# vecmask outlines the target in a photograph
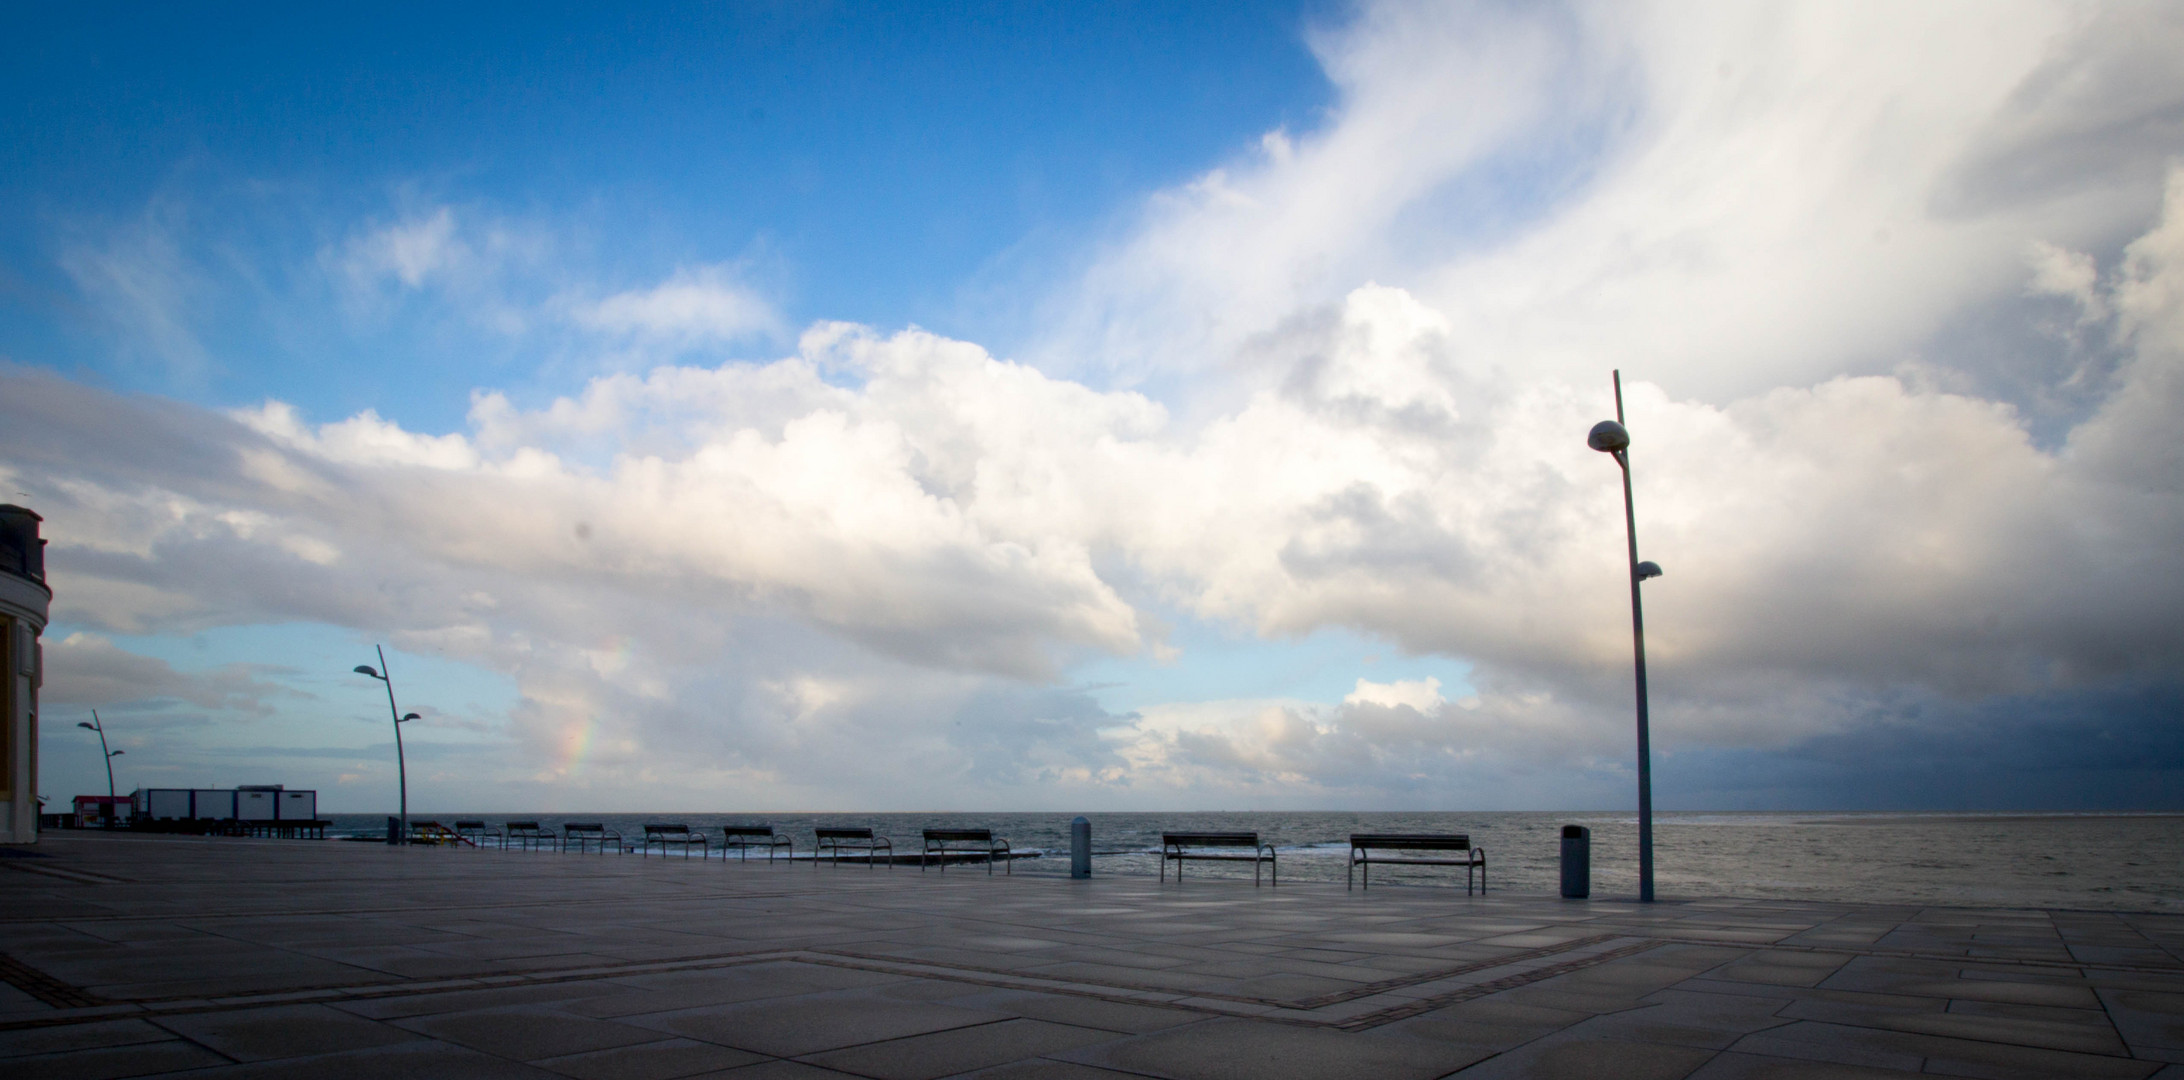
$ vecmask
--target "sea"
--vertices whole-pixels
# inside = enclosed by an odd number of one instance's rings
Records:
[[[1662,899],[1728,897],[1952,906],[2149,911],[2184,911],[2184,814],[2099,814],[1666,812],[1655,815],[1656,893]],[[1253,831],[1277,848],[1282,882],[1343,882],[1351,832],[1461,832],[1486,851],[1491,887],[1498,892],[1553,895],[1559,887],[1561,829],[1572,824],[1588,828],[1594,898],[1636,897],[1638,820],[1628,812],[1247,812],[1090,813],[1094,875],[1156,875],[1162,831]],[[1070,813],[685,813],[607,814],[412,813],[412,821],[484,820],[496,829],[507,820],[536,820],[553,829],[568,821],[600,821],[635,845],[646,823],[665,822],[714,829],[725,824],[768,824],[794,838],[800,859],[808,859],[814,826],[868,826],[893,839],[898,853],[916,854],[924,828],[990,828],[1016,850],[1015,874],[1067,875]],[[1450,870],[1383,867],[1374,871],[1373,887],[1448,886]],[[384,839],[386,815],[330,814],[329,837]],[[1192,863],[1192,878],[1251,877],[1250,865]],[[830,872],[888,872],[841,866]]]

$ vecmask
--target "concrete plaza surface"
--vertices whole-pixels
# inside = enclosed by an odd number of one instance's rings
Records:
[[[1037,1080],[1515,1077],[2184,1077],[2184,1005],[2184,916],[1736,900],[1586,901],[1399,886],[1347,893],[1340,886],[1114,877],[991,876],[969,866],[940,871],[413,848],[335,842],[48,834],[35,857],[0,857],[0,1077],[512,1077],[922,1080],[955,1075]]]

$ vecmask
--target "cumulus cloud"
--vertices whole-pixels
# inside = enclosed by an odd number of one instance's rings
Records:
[[[730,767],[772,776],[814,744],[847,747],[869,738],[945,761],[959,733],[1016,776],[1069,776],[1082,783],[1365,786],[1399,762],[1596,761],[1619,745],[1618,729],[1580,721],[1620,707],[1628,650],[1615,470],[1580,438],[1608,397],[1560,382],[1496,383],[1466,372],[1447,321],[1400,290],[1371,286],[1288,334],[1286,376],[1229,414],[1190,428],[1138,393],[1089,389],[933,335],[822,324],[782,361],[601,378],[585,396],[531,411],[483,398],[469,434],[422,435],[370,414],[312,427],[276,402],[228,417],[121,399],[37,374],[12,378],[6,459],[47,466],[71,481],[53,506],[56,578],[68,619],[118,627],[265,618],[383,626],[525,676],[521,724],[544,756],[576,735],[632,762],[683,735],[716,741]],[[2058,450],[2036,448],[2009,407],[1875,377],[1845,377],[1716,406],[1629,387],[1644,549],[1673,570],[1649,588],[1662,731],[1696,746],[1782,745],[1856,724],[1874,697],[1906,689],[1967,699],[2162,675],[2183,655],[2184,503],[2159,432],[2179,407],[2180,212],[2135,243],[2103,291],[2135,353],[2118,393]],[[1280,635],[1339,625],[1477,664],[1477,700],[1447,703],[1437,681],[1359,682],[1343,703],[1170,710],[1113,718],[1084,701],[1036,706],[993,687],[1052,679],[1082,649],[1129,654],[1152,644],[1138,607],[1154,601]],[[681,427],[675,448],[586,467],[554,454],[555,433],[665,425]],[[135,431],[116,451],[105,429]]]
[[[1051,308],[1055,332],[1023,363],[936,334],[820,322],[772,362],[664,365],[602,377],[543,405],[480,390],[463,431],[420,432],[373,413],[314,424],[278,401],[224,415],[11,371],[0,404],[0,464],[42,477],[61,616],[109,632],[296,620],[373,630],[514,676],[522,696],[509,728],[533,781],[599,791],[705,784],[774,801],[1021,802],[1027,789],[1092,799],[1382,801],[1450,788],[1517,803],[1550,771],[1598,792],[1624,783],[1630,644],[1618,471],[1582,439],[1612,409],[1605,369],[1624,367],[1642,551],[1670,572],[1646,586],[1658,739],[1670,751],[1794,752],[1948,703],[2039,702],[2174,682],[2184,647],[2184,453],[2167,431],[2184,411],[2184,174],[2152,175],[2134,141],[2167,139],[2178,75],[2121,36],[2167,34],[2167,16],[2075,10],[1621,7],[1580,12],[1371,5],[1314,44],[1342,98],[1324,127],[1263,138],[1247,156],[1161,195]],[[1358,681],[1343,701],[1174,701],[1114,715],[1063,680],[1088,655],[1163,656],[1158,610],[1283,638],[1338,627],[1471,665],[1471,691],[1450,702],[1436,679]],[[1981,391],[1981,364],[1933,378],[1932,339],[1970,311],[2061,300],[2114,361],[2055,438],[2037,438],[2017,405]],[[676,345],[771,334],[772,311],[727,270],[701,268],[565,311],[605,336]],[[445,272],[462,232],[431,214],[348,249],[406,288]],[[2078,356],[2022,356],[2050,387],[2078,378]],[[1994,31],[1978,51],[1948,47],[1971,18]],[[2092,139],[2113,151],[2076,158],[2055,149]]]

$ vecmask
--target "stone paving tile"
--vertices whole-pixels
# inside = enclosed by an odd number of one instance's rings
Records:
[[[1768,951],[1748,955],[1722,966],[1711,973],[1711,977],[1725,981],[1769,983],[1775,985],[1808,987],[1820,985],[1854,959],[1847,954],[1824,952]]]
[[[108,1080],[112,1078],[141,1076],[228,1064],[230,1059],[183,1040],[83,1049],[63,1053],[0,1059],[0,1080]]]
[[[561,1074],[446,1044],[426,1042],[372,1050],[235,1065],[229,1067],[154,1074],[164,1080],[373,1080],[412,1077],[434,1080],[568,1080]]]
[[[531,1007],[438,1014],[393,1022],[404,1029],[506,1058],[528,1061],[662,1040],[664,1036],[656,1030],[575,1016],[544,1007]]]
[[[131,1018],[84,1024],[0,1032],[0,1058],[56,1053],[96,1047],[115,1047],[141,1043],[168,1041],[177,1038],[173,1033],[143,1020]]]
[[[1658,1043],[1719,1050],[1726,1049],[1747,1035],[1793,1022],[1777,1015],[1779,1002],[1757,998],[1735,998],[1670,990],[1649,996],[1641,1008],[1592,1018],[1562,1029],[1571,1035],[1620,1041]]]
[[[1493,1080],[1587,1078],[1611,1080],[1681,1080],[1712,1059],[1717,1051],[1692,1047],[1593,1039],[1566,1039],[1555,1037],[1523,1046],[1494,1057],[1462,1072],[1466,1080]]]
[[[517,986],[329,1002],[329,1007],[367,1018],[387,1020],[549,1002],[566,1002],[604,994],[614,989],[603,984],[577,982]]]
[[[1943,1036],[1824,1023],[1798,1023],[1764,1032],[1738,1043],[1737,1050],[1763,1045],[1784,1056],[1796,1056],[1795,1048],[1801,1044],[1818,1060],[1843,1060],[1850,1051],[1862,1051],[1867,1056],[1922,1060],[1925,1071],[1950,1075],[1991,1077],[1999,1079],[2074,1077],[2089,1079],[2145,1077],[2160,1067],[2159,1063],[2110,1056],[2080,1053]]]
[[[1127,1080],[1133,1075],[1071,1062],[1036,1059],[963,1074],[955,1080]]]
[[[982,993],[954,1000],[961,1007],[1125,1034],[1144,1034],[1206,1019],[1208,1014],[1180,1009],[1140,1005],[1079,996],[1011,990],[987,990]]]
[[[364,1049],[417,1040],[421,1035],[319,1005],[295,1005],[158,1018],[157,1025],[240,1062],[261,1061]]]
[[[1348,991],[1358,987],[1358,982],[1332,979],[1301,974],[1281,973],[1230,982],[1216,982],[1201,984],[1202,992],[1226,994],[1283,1001],[1316,997],[1321,995]]]
[[[1742,1052],[1721,1053],[1690,1075],[1687,1080],[1907,1080],[1923,1075],[1917,1068],[1900,1070],[1861,1065],[1782,1058]]]
[[[1993,1017],[1946,1011],[1915,1012],[1896,1009],[1862,1008],[1836,1003],[1800,1002],[1782,1010],[1781,1016],[1817,1020],[1890,1030],[1952,1037],[2013,1046],[2038,1047],[2082,1053],[2122,1055],[2127,1051],[2113,1028],[2099,1012],[2086,1014],[2087,1020],[2071,1022]]]
[[[631,1046],[536,1060],[531,1064],[582,1080],[669,1080],[725,1072],[772,1059],[744,1051],[691,1040],[668,1039]]]
[[[1504,999],[1516,1003],[1569,1011],[1589,1015],[1609,1014],[1642,1007],[1644,1003],[1640,995],[1616,993],[1590,993],[1543,984],[1536,984],[1503,992],[1500,996]]]
[[[796,1057],[840,1048],[1004,1020],[1003,1014],[936,1003],[885,1001],[857,991],[774,999],[632,1017],[626,1022],[699,1040],[780,1057]]]
[[[1043,979],[1151,989],[1182,994],[1195,994],[1213,990],[1223,982],[1185,973],[1127,968],[1085,963],[1062,963],[1024,969],[1022,974]]]
[[[685,1080],[859,1080],[852,1074],[843,1073],[807,1063],[784,1060],[773,1060],[724,1071],[702,1074]]]
[[[2184,1049],[2184,993],[2168,993],[2145,991],[2103,989],[2098,995],[2108,1015],[2124,1038],[2135,1048]]]
[[[1839,1037],[1815,1037],[1807,1022],[1792,1022],[1783,1026],[1747,1035],[1730,1046],[1728,1052],[1763,1058],[1773,1061],[1798,1061],[1917,1073],[1923,1068],[1924,1058],[1916,1053],[1886,1046],[1856,1045]]]
[[[1126,1037],[1116,1033],[1028,1019],[1016,1019],[968,1028],[963,1028],[808,1056],[805,1061],[880,1080],[929,1080]]]
[[[1401,1080],[1442,1076],[1478,1058],[1462,1048],[1409,1038],[1366,1035],[1265,1024],[1246,1020],[1216,1019],[1155,1033],[1047,1055],[1057,1059],[1171,1080]]]
[[[884,986],[907,981],[904,976],[786,960],[621,978],[614,992],[569,1002],[561,1008],[578,1015],[603,1019],[830,991]]]

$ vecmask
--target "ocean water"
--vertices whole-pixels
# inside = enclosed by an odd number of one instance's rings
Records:
[[[1665,813],[1655,816],[1656,888],[1660,897],[1738,897],[1952,905],[2130,910],[2184,910],[2184,814],[2054,815],[1863,813]],[[1277,847],[1282,881],[1341,882],[1351,832],[1463,832],[1487,852],[1491,887],[1515,893],[1553,894],[1559,886],[1560,826],[1579,824],[1591,829],[1594,898],[1635,896],[1637,828],[1631,813],[1367,813],[1265,811],[1091,814],[1095,875],[1155,875],[1161,831],[1255,831]],[[814,825],[866,826],[894,839],[898,853],[917,853],[922,828],[991,828],[1029,858],[1015,864],[1015,873],[1067,875],[1069,813],[816,814],[434,814],[412,814],[413,820],[538,820],[552,828],[566,821],[603,821],[635,844],[646,822],[677,822],[713,830],[726,823],[768,823],[793,837],[800,852],[808,854]],[[1379,868],[1374,885],[1446,885],[1448,870]],[[332,835],[383,837],[385,815],[330,815]],[[1191,877],[1250,877],[1250,866],[1194,863]]]

